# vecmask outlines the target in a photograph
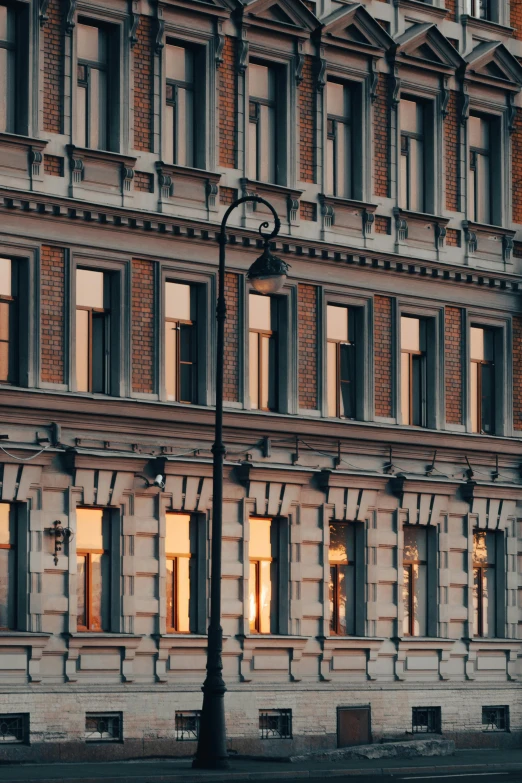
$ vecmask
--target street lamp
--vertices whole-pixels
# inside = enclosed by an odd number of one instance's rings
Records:
[[[277,293],[284,283],[289,265],[271,254],[269,247],[269,241],[279,233],[281,223],[274,208],[267,200],[257,196],[247,196],[237,200],[230,205],[223,218],[219,235],[219,265],[218,296],[216,313],[217,323],[216,398],[215,429],[215,440],[212,448],[213,458],[213,501],[210,598],[210,621],[208,631],[206,678],[202,688],[203,700],[197,749],[193,764],[194,769],[223,769],[228,768],[224,703],[226,688],[222,675],[221,579],[222,519],[223,495],[223,467],[226,450],[223,440],[224,326],[226,315],[225,288],[225,270],[226,224],[231,211],[244,202],[262,203],[272,211],[275,225],[271,233],[262,233],[270,226],[265,220],[258,229],[264,241],[264,252],[250,267],[247,276],[255,290],[262,294]]]

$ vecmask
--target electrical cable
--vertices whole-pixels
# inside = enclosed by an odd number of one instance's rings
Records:
[[[0,446],[0,450],[10,457],[18,461],[25,462],[32,460],[39,456],[50,448],[52,448],[50,444],[31,456],[26,458],[19,457],[16,455],[12,454],[4,448],[5,447]]]

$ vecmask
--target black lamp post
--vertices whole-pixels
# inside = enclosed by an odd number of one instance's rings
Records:
[[[269,241],[279,233],[281,223],[273,206],[262,197],[249,196],[239,199],[229,206],[223,218],[218,239],[220,249],[217,311],[216,411],[215,416],[215,441],[213,447],[213,503],[211,562],[210,618],[208,636],[206,678],[202,688],[204,693],[197,750],[192,767],[203,769],[223,769],[228,767],[224,702],[226,688],[222,675],[221,581],[222,519],[223,493],[223,467],[226,449],[223,440],[223,389],[224,367],[224,325],[226,317],[225,286],[225,270],[226,224],[231,211],[244,202],[263,203],[273,213],[275,225],[271,233],[263,234],[269,225],[266,221],[261,224],[259,231],[264,240],[263,254],[250,267],[248,277],[254,289],[263,294],[275,293],[282,287],[289,267],[285,262],[270,253]]]

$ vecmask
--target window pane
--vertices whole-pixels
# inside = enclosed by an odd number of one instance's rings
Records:
[[[100,550],[104,549],[103,525],[103,509],[93,508],[77,508],[77,519],[76,542],[77,549],[82,550]]]
[[[355,353],[354,346],[344,344],[340,346],[340,368],[341,416],[352,419],[355,415]]]
[[[252,633],[257,631],[258,623],[258,598],[259,594],[258,575],[258,563],[252,562],[251,561],[249,571],[249,622],[250,632]]]
[[[327,111],[328,115],[333,115],[340,117],[349,118],[350,114],[350,91],[345,85],[330,81],[327,82]]]
[[[402,423],[406,425],[410,424],[410,399],[411,395],[410,386],[410,355],[406,352],[401,352],[401,409]]]
[[[99,393],[106,393],[106,374],[105,370],[106,356],[106,317],[104,313],[95,313],[92,314],[92,386],[91,391]]]
[[[175,134],[174,130],[175,114],[175,107],[169,105],[165,107],[165,161],[169,163],[175,163]]]
[[[411,623],[411,603],[412,581],[412,567],[410,566],[404,568],[403,575],[403,633],[406,635],[410,635]]]
[[[353,524],[335,523],[330,523],[330,530],[329,560],[331,563],[346,564],[354,561],[355,553],[355,529]]]
[[[479,369],[480,365],[476,362],[471,362],[470,369],[470,392],[471,396],[470,403],[470,415],[472,432],[479,432],[481,428],[481,423],[479,420]]]
[[[167,400],[176,400],[177,363],[177,331],[176,324],[171,321],[165,321],[165,381]]]
[[[338,566],[339,583],[338,590],[338,601],[339,599],[338,613],[339,633],[346,635],[355,633],[355,570],[353,566]]]
[[[264,518],[250,518],[250,538],[249,551],[251,559],[264,558],[272,558],[271,539],[271,528],[272,520]]]
[[[191,161],[188,160],[189,156],[189,147],[190,139],[187,133],[188,128],[187,107],[187,91],[180,86],[177,91],[176,114],[176,127],[175,131],[176,137],[176,162],[180,165],[191,165]]]
[[[165,546],[167,555],[190,555],[192,552],[191,546],[190,527],[191,516],[187,514],[166,513],[166,539]]]
[[[77,555],[77,623],[79,627],[86,627],[87,623],[86,604],[86,573],[87,555]]]
[[[0,5],[0,41],[14,43],[15,41],[15,15],[13,10],[5,5]]]
[[[328,407],[328,416],[337,417],[337,399],[339,382],[337,368],[337,344],[332,342],[327,342],[327,385]]]
[[[275,108],[261,104],[258,125],[258,131],[260,135],[260,149],[259,153],[260,157],[259,166],[260,164],[259,179],[268,182],[274,182],[276,178],[276,140],[275,117]]]
[[[165,317],[178,320],[187,321],[191,320],[191,285],[170,282],[165,283]]]
[[[194,75],[194,57],[193,52],[183,47],[168,44],[166,48],[166,78],[187,83],[192,83]]]
[[[175,560],[167,558],[166,565],[166,611],[167,615],[166,620],[167,630],[175,629],[175,607],[174,603],[175,589],[174,578],[175,580]]]
[[[401,319],[401,349],[404,350],[420,351],[420,320],[414,317],[402,316]]]
[[[413,355],[411,358],[411,365],[412,381],[411,385],[412,403],[412,419],[411,424],[418,426],[424,426],[425,387],[424,374],[424,357],[419,355]]]
[[[252,409],[259,409],[259,336],[257,332],[249,332],[249,377],[250,405]]]
[[[327,194],[338,195],[335,188],[335,182],[334,171],[335,167],[334,148],[334,139],[329,138],[326,143],[327,144],[326,153],[326,159]]]
[[[104,305],[104,273],[92,270],[82,269],[77,269],[76,274],[76,305],[103,309]]]
[[[408,158],[404,155],[400,155],[400,176],[401,198],[401,204],[404,208],[409,209],[410,207],[409,199],[408,178]]]
[[[108,148],[108,139],[107,135],[108,121],[107,73],[92,68],[91,73],[91,111],[96,122],[96,110],[98,113],[98,120],[96,130],[96,138],[91,138],[90,143],[90,147],[104,150]]]
[[[10,513],[11,507],[9,503],[0,503],[0,544],[9,545],[13,543],[11,533],[11,525],[10,521],[11,517]]]
[[[495,406],[494,401],[495,397],[494,390],[494,367],[491,365],[481,365],[481,409],[482,417],[481,426],[483,431],[490,434],[494,434],[494,422]]]
[[[15,82],[16,78],[15,69],[15,52],[4,48],[0,47],[0,132],[15,132],[15,101],[16,91]]]
[[[104,631],[108,630],[109,605],[109,595],[108,591],[109,583],[109,559],[107,554],[92,553],[90,556],[91,564],[90,586],[91,590],[90,603],[90,629],[94,631]]]
[[[0,258],[0,295],[8,296],[12,296],[12,264],[11,259]]]
[[[10,351],[10,346],[9,342],[10,336],[10,314],[11,302],[0,301],[0,381],[9,381],[10,377],[9,357]]]
[[[423,527],[404,526],[404,550],[403,557],[404,561],[426,561],[427,557],[427,530]]]
[[[489,142],[489,132],[488,123],[481,118],[476,116],[470,116],[468,122],[469,142],[471,147],[481,149],[487,149]]]
[[[329,600],[330,608],[330,631],[336,634],[336,622],[337,600],[337,569],[335,565],[330,568]]]
[[[259,126],[257,122],[250,122],[248,131],[249,135],[248,164],[249,177],[256,180],[260,178],[257,165],[257,159],[258,155],[257,151]]]
[[[251,329],[256,329],[270,331],[271,329],[271,298],[268,296],[263,296],[255,294],[249,294],[249,325]]]
[[[78,147],[87,147],[88,142],[87,137],[87,87],[82,85],[78,85],[76,95],[77,99],[76,104],[76,135]]]
[[[474,580],[473,587],[473,632],[475,636],[479,635],[481,631],[479,619],[480,594],[481,574],[481,570],[476,567],[473,571]]]
[[[260,354],[259,371],[261,375],[260,392],[261,397],[259,403],[259,407],[262,409],[268,409],[272,407],[270,397],[270,347],[271,339],[267,336],[261,334],[259,339],[260,345]]]
[[[489,565],[494,566],[496,559],[496,544],[495,533],[491,531],[479,531],[474,533],[473,563],[478,564]]]
[[[76,386],[78,391],[89,391],[89,312],[86,310],[76,309]]]
[[[414,607],[414,626],[413,628],[415,636],[425,636],[427,631],[427,569],[426,565],[414,565],[412,569],[413,573],[413,577],[414,591],[413,595]]]
[[[490,160],[488,155],[477,154],[477,170],[476,175],[478,179],[478,219],[480,222],[491,223],[491,192],[490,169]]]
[[[190,597],[190,578],[189,569],[190,559],[187,557],[178,557],[177,560],[177,618],[177,631],[187,633],[190,631],[190,615],[189,611]]]
[[[261,633],[270,633],[271,629],[271,607],[272,595],[271,572],[271,563],[268,561],[261,561],[259,565],[260,582],[259,589],[259,610],[260,614],[259,621],[260,628],[259,629]]]
[[[269,100],[274,100],[275,96],[275,83],[274,72],[266,66],[252,63],[249,66],[249,91],[251,96],[259,98],[263,98]]]
[[[105,63],[106,59],[106,37],[103,31],[93,25],[78,24],[77,29],[78,55],[78,59],[92,62]]]
[[[495,588],[495,572],[493,568],[488,568],[483,571],[483,636],[495,637],[496,633]]]
[[[401,99],[400,104],[400,124],[401,130],[410,132],[411,133],[422,133],[422,123],[421,119],[422,115],[419,110],[421,107],[417,102],[405,99]]]
[[[468,212],[471,219],[477,221],[478,219],[477,211],[477,207],[475,195],[477,184],[476,180],[477,174],[476,170],[472,170],[471,167],[468,174],[468,199],[469,207]]]
[[[423,143],[416,139],[411,139],[410,146],[410,201],[409,208],[418,211],[424,211],[424,171],[423,148]]]
[[[180,376],[180,402],[191,403],[194,401],[193,379],[193,364],[180,364],[179,370]]]
[[[484,351],[484,329],[476,327],[470,327],[470,349],[471,359],[482,360],[485,358]]]

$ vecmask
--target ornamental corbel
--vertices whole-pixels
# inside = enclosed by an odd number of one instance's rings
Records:
[[[324,228],[327,229],[334,225],[335,221],[335,211],[333,205],[328,203],[323,199],[321,201],[321,213],[323,217]]]
[[[208,210],[216,210],[216,201],[218,194],[219,190],[217,184],[207,179],[206,187],[207,205]]]
[[[299,212],[299,200],[291,195],[289,195],[287,200],[288,214],[288,219],[290,223],[294,223],[298,220]]]
[[[40,0],[39,5],[39,17],[40,27],[43,28],[48,20],[48,13],[47,13],[50,0]]]
[[[377,58],[372,58],[370,66],[371,70],[370,74],[369,89],[370,99],[373,104],[377,98],[378,83],[379,79],[379,74],[377,68]]]
[[[64,22],[65,32],[67,35],[71,35],[75,25],[74,19],[76,11],[76,0],[66,0],[65,7],[65,20]]]
[[[517,110],[515,104],[515,95],[512,93],[508,93],[507,123],[509,134],[512,135],[515,129],[516,114]]]
[[[165,23],[163,15],[163,7],[159,2],[157,6],[156,31],[154,45],[154,51],[156,55],[160,55],[164,47],[164,39]]]
[[[249,56],[249,42],[246,37],[247,33],[246,29],[243,27],[241,30],[241,37],[238,43],[237,70],[239,74],[245,74],[248,64]]]
[[[319,93],[322,93],[326,85],[326,78],[327,62],[325,58],[321,56],[316,62],[316,88]]]
[[[82,159],[78,157],[72,156],[70,158],[70,166],[72,177],[73,184],[78,184],[82,181],[83,177],[84,169],[84,164]]]
[[[366,237],[372,235],[375,221],[375,216],[373,212],[371,212],[365,208],[362,212],[363,229],[363,233]]]
[[[408,224],[406,219],[401,216],[399,209],[395,207],[393,210],[397,235],[397,241],[400,242],[407,240],[408,236]]]
[[[173,193],[173,184],[172,177],[164,171],[160,163],[157,168],[158,176],[158,180],[160,192],[160,198],[161,200],[170,198]]]
[[[393,74],[390,80],[391,86],[391,98],[390,98],[392,106],[397,107],[400,102],[401,86],[401,79],[398,74],[398,70],[397,66],[395,66]]]
[[[223,29],[222,22],[218,20],[216,33],[214,37],[214,56],[216,68],[219,68],[223,62],[223,52],[225,44],[225,36],[222,31]]]
[[[504,262],[511,262],[512,253],[514,248],[514,241],[512,236],[508,235],[504,235],[502,242],[503,254],[503,258]]]
[[[478,244],[478,240],[477,235],[470,227],[468,222],[464,220],[463,225],[465,240],[468,255],[473,255],[477,250]]]
[[[448,77],[444,77],[443,84],[441,91],[441,114],[444,121],[448,115],[448,107],[450,98],[449,81]]]
[[[466,86],[464,86],[461,96],[460,119],[460,123],[464,126],[469,118],[470,110],[470,97]]]
[[[131,167],[122,166],[122,186],[124,192],[130,192],[132,182],[134,178],[134,171]]]
[[[444,247],[447,234],[447,230],[445,226],[437,223],[435,226],[435,246],[437,250],[442,250]]]
[[[41,151],[33,149],[31,149],[29,153],[29,163],[31,170],[31,177],[40,177],[40,168],[43,161],[43,155]]]
[[[131,49],[134,47],[138,40],[137,33],[141,17],[139,10],[138,0],[131,0],[130,5],[130,12],[129,10],[130,20],[129,41]]]
[[[294,72],[296,86],[298,86],[302,83],[303,79],[303,71],[305,60],[305,56],[303,50],[303,46],[302,42],[298,42],[298,49],[295,60],[295,74]]]

